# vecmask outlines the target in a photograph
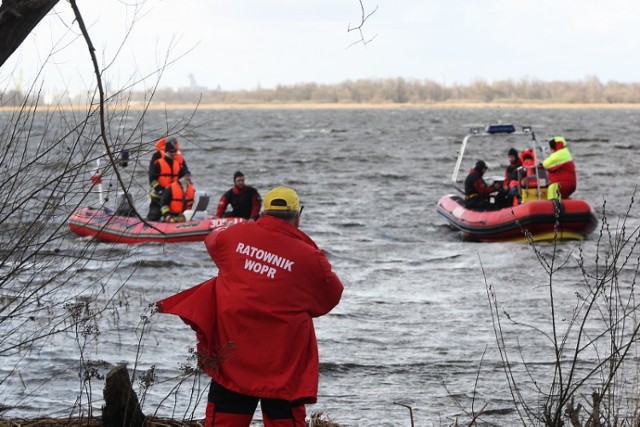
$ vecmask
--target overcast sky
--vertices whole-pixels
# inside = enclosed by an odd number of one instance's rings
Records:
[[[152,75],[146,83],[149,87],[155,83],[154,73],[168,56],[170,61],[161,78],[160,86],[186,87],[192,84],[229,90],[246,89],[304,82],[336,83],[349,79],[398,77],[434,80],[449,85],[456,83],[466,84],[478,79],[493,81],[501,79],[578,80],[594,75],[604,82],[612,80],[625,82],[640,81],[640,0],[362,0],[367,13],[377,9],[363,27],[365,39],[375,38],[367,45],[350,45],[359,39],[359,33],[346,30],[359,22],[361,13],[359,0],[153,0],[140,1],[130,0],[77,0],[88,26],[107,80],[112,87],[122,87],[129,81]],[[74,91],[93,85],[87,48],[78,37],[79,29],[73,21],[69,3],[63,0],[0,70],[0,89],[30,84],[43,65],[40,80],[46,88]]]

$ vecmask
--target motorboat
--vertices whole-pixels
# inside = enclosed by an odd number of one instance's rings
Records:
[[[105,242],[129,244],[152,243],[171,243],[203,241],[209,233],[216,229],[224,228],[246,220],[242,218],[217,218],[209,217],[181,222],[160,222],[143,220],[135,216],[126,216],[116,215],[112,211],[100,208],[84,207],[72,213],[68,220],[69,229],[77,235],[84,237],[89,236],[98,241]]]
[[[546,157],[546,150],[539,142],[531,126],[525,126],[518,130],[514,124],[491,124],[484,127],[472,127],[462,142],[451,178],[451,183],[457,192],[445,195],[437,202],[437,211],[447,222],[450,228],[457,231],[467,240],[488,242],[511,241],[522,241],[581,240],[596,229],[597,221],[594,210],[586,200],[569,198],[560,200],[547,200],[547,179],[545,170],[538,166],[539,160]],[[527,166],[519,169],[518,186],[519,194],[511,205],[502,207],[496,206],[488,210],[473,210],[466,207],[464,191],[461,187],[460,171],[462,167],[470,164],[469,170],[477,159],[469,156],[467,151],[474,145],[481,145],[474,151],[477,155],[484,156],[491,152],[498,153],[506,153],[509,147],[518,147],[521,151],[532,154],[533,158]],[[493,177],[494,181],[504,181],[504,176]],[[498,203],[496,194],[492,197],[491,202]]]
[[[140,217],[130,206],[129,200],[124,193],[119,195],[116,209],[108,208],[100,190],[99,206],[95,207],[83,207],[76,210],[69,216],[68,223],[70,230],[77,235],[83,237],[92,237],[95,241],[128,244],[155,243],[174,243],[203,241],[210,232],[221,228],[225,228],[246,220],[242,218],[233,217],[217,218],[207,214],[207,209],[209,202],[209,196],[203,192],[198,193],[195,205],[192,209],[185,211],[182,216],[183,220],[175,222],[151,221]]]

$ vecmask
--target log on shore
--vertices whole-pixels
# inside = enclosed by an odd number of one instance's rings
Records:
[[[119,365],[111,370],[106,377],[103,395],[105,400],[105,404],[102,409],[102,420],[105,427],[143,427],[145,424],[145,417],[141,409],[138,401],[136,392],[133,390],[126,365]]]

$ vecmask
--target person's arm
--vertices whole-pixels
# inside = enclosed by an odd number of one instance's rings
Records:
[[[219,249],[222,239],[220,239],[221,233],[224,233],[225,228],[216,229],[207,235],[204,242],[206,248],[213,262],[220,268],[221,264],[221,260],[223,252]]]
[[[185,161],[183,156],[182,158],[180,175],[182,176],[186,174],[191,174],[191,173],[186,162],[186,159]]]
[[[155,188],[155,185],[157,185],[158,180],[160,173],[160,167],[158,163],[153,159],[152,159],[149,166],[149,173],[148,171],[149,179],[149,183],[152,188]]]
[[[321,249],[316,249],[315,252],[317,270],[315,270],[314,276],[316,279],[310,297],[313,304],[308,313],[313,317],[318,317],[328,313],[339,303],[344,287],[337,275],[333,271],[330,263]]]
[[[544,160],[542,164],[545,169],[549,170],[560,165],[568,162],[572,160],[571,154],[567,148],[563,148],[554,152],[548,157]]]
[[[252,209],[250,215],[250,219],[256,219],[259,217],[262,201],[260,194],[256,191],[252,198]]]
[[[505,175],[502,184],[502,188],[508,190],[509,186],[510,178],[510,168],[507,168],[505,171]]]
[[[215,217],[222,218],[226,209],[228,205],[228,200],[225,193],[221,197],[217,207]]]
[[[479,195],[488,195],[492,193],[497,190],[493,187],[488,187],[484,181],[483,179],[478,179],[474,184],[475,189]]]

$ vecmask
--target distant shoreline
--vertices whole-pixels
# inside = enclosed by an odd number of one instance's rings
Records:
[[[127,109],[135,111],[140,111],[146,109],[151,111],[166,110],[196,109],[201,110],[264,109],[315,109],[319,110],[340,109],[454,109],[458,108],[479,109],[494,109],[498,108],[507,109],[640,109],[640,104],[622,103],[611,104],[601,103],[548,103],[516,102],[512,103],[500,102],[491,103],[473,102],[414,103],[295,103],[257,103],[226,103],[204,104],[154,103],[146,106],[140,103],[132,103],[125,105],[107,105],[107,110],[114,110],[121,111]],[[83,111],[88,109],[88,105],[38,105],[36,110],[47,111]],[[6,107],[0,107],[0,112],[17,111],[23,108],[29,110],[35,108],[30,106],[24,107]]]

